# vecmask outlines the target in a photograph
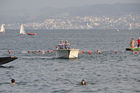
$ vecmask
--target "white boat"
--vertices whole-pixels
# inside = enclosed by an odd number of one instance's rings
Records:
[[[5,24],[3,24],[2,23],[0,32],[5,33],[5,26],[4,28]]]
[[[20,34],[26,34],[26,32],[25,32],[23,24],[22,24],[20,28]]]
[[[78,58],[79,50],[80,49],[60,49],[56,50],[55,54],[56,52],[56,57],[59,58],[68,58],[69,59],[74,58]]]

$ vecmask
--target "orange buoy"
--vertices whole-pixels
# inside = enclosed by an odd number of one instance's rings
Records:
[[[28,51],[28,55],[30,52],[31,51]]]
[[[11,52],[8,53],[11,54]]]
[[[8,53],[11,54],[10,50],[8,50]]]
[[[138,53],[139,52],[135,52],[136,56]]]
[[[50,50],[46,51],[49,53],[50,53]]]
[[[36,54],[36,52],[34,51],[31,53]]]
[[[82,55],[84,52],[85,51],[81,51]]]
[[[90,51],[88,51],[88,54],[91,55],[93,53]]]
[[[98,54],[101,54],[101,51],[99,50],[97,50]]]

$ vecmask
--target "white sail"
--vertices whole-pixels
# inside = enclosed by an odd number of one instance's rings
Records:
[[[20,34],[26,34],[26,32],[25,32],[23,24],[22,24],[20,28]]]
[[[5,26],[4,28],[5,24],[3,24],[2,23],[0,32],[3,32],[4,34],[5,30]]]
[[[129,27],[130,32],[132,29],[132,24],[130,22]]]

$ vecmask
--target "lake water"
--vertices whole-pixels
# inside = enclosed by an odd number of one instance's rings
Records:
[[[7,56],[12,55],[18,56],[18,59],[0,67],[0,93],[140,93],[140,51],[138,54],[134,52],[126,51],[125,50],[126,47],[129,47],[130,39],[132,37],[136,40],[140,35],[140,30],[136,30],[132,31],[122,30],[118,32],[114,30],[86,30],[82,31],[78,30],[57,30],[53,31],[39,30],[28,30],[28,32],[34,32],[38,34],[37,36],[19,35],[19,30],[6,30],[5,34],[0,33],[0,56]],[[55,53],[51,51],[55,49],[57,43],[61,40],[68,40],[70,43],[72,48],[77,48],[86,53],[80,54],[78,59],[55,59]],[[87,86],[81,86],[80,83],[83,78],[87,82]],[[17,84],[12,86],[9,81],[13,78],[16,80]],[[34,51],[46,51],[47,54],[40,54],[40,52],[31,52]],[[92,50],[92,54],[90,56],[87,52]],[[102,53],[100,54],[96,53],[99,49]],[[12,52],[12,54],[8,54],[8,50]],[[47,53],[48,49],[51,53]],[[115,50],[118,53],[114,53]],[[29,53],[26,51],[30,51]]]

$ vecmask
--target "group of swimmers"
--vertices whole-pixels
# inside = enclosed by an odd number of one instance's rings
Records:
[[[16,84],[15,79],[11,79],[11,84],[14,85]],[[81,85],[86,85],[86,81],[84,79],[81,81]]]
[[[130,47],[131,48],[135,48],[135,42],[134,38],[131,38]],[[140,47],[140,36],[137,41],[137,47]]]
[[[67,39],[66,41],[65,39],[65,44],[62,39],[58,45],[58,49],[70,49],[70,44]]]

